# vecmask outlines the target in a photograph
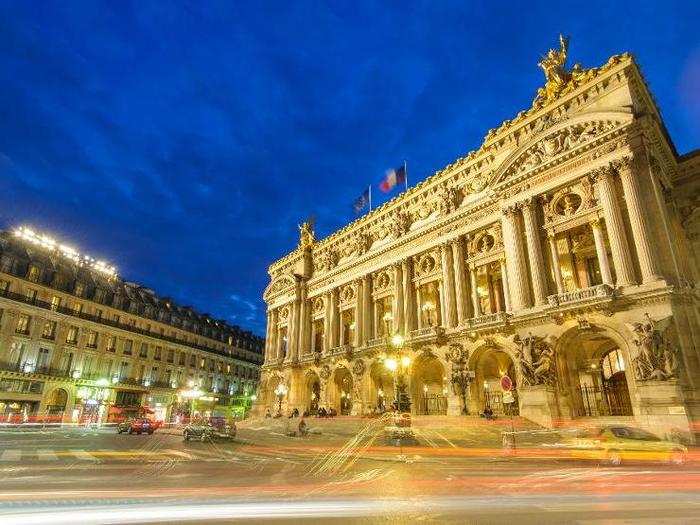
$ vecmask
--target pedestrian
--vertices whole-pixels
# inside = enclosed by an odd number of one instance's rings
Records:
[[[272,418],[271,413],[269,408],[266,409],[265,417],[266,419],[268,418]]]

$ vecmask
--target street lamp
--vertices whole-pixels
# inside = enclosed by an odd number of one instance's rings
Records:
[[[180,395],[182,398],[189,399],[190,403],[190,420],[192,420],[194,416],[195,400],[203,396],[205,392],[199,389],[191,388],[189,389],[180,391]]]
[[[397,333],[390,338],[390,350],[391,354],[385,357],[384,362],[384,366],[392,373],[394,382],[395,405],[399,410],[399,399],[400,395],[399,388],[399,380],[405,371],[410,367],[411,361],[410,357],[406,355],[398,355],[406,342],[401,334]]]
[[[278,414],[282,415],[281,414],[282,400],[287,393],[288,392],[288,388],[283,383],[279,383],[274,391],[278,398]]]

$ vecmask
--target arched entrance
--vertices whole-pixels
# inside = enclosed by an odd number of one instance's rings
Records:
[[[375,361],[370,368],[370,375],[369,412],[373,411],[375,407],[382,412],[390,408],[395,396],[394,391],[395,388],[393,375],[381,361]]]
[[[482,412],[487,406],[496,414],[518,415],[519,411],[517,392],[517,379],[514,361],[506,351],[498,348],[483,348],[475,352],[470,369],[474,370],[475,376],[470,386],[470,412],[477,414]],[[504,399],[504,394],[501,384],[501,379],[505,374],[509,376],[512,382],[513,402],[508,403],[508,398]]]
[[[68,401],[68,392],[62,388],[57,388],[52,391],[46,406],[46,415],[52,419],[61,419],[64,415]]]
[[[628,364],[626,353],[612,338],[605,335],[601,329],[593,328],[587,330],[573,330],[560,340],[560,368],[562,372],[565,392],[568,398],[572,417],[633,416],[633,411],[629,389]]]
[[[447,399],[445,389],[445,382],[446,380],[444,367],[438,358],[430,354],[425,354],[417,358],[413,365],[411,377],[411,395],[413,402],[413,410],[415,414],[424,415],[443,415],[447,413]]]
[[[314,372],[309,371],[306,376],[305,389],[305,409],[309,414],[313,415],[317,414],[319,406],[321,393],[321,388],[319,376]]]
[[[265,393],[265,409],[270,411],[271,415],[275,415],[281,411],[280,404],[280,399],[276,391],[279,385],[283,382],[283,378],[279,376],[273,376],[268,379],[266,384]],[[285,402],[283,398],[281,402]]]
[[[331,384],[331,389],[329,397],[329,403],[331,408],[335,409],[338,414],[343,415],[349,415],[352,408],[352,394],[353,380],[350,371],[346,368],[341,366],[335,370]]]

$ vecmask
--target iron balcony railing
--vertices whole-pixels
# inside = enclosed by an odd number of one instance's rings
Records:
[[[229,358],[234,356],[216,349],[190,342],[174,337],[147,330],[131,325],[100,316],[100,317],[83,312],[77,312],[72,308],[56,305],[20,294],[6,290],[0,290],[0,296],[15,301],[34,306],[47,310],[94,322],[102,325],[116,328],[130,332],[139,334],[165,341],[186,346]]]

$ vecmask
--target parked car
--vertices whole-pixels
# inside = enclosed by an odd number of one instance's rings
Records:
[[[220,428],[212,425],[208,422],[193,422],[186,426],[183,432],[184,441],[197,440],[202,441],[202,442],[218,440],[232,440],[236,435],[237,430],[235,423],[227,424]]]
[[[136,418],[134,419],[126,420],[117,425],[117,433],[127,432],[130,434],[140,434],[145,433],[152,434],[160,426],[160,422],[153,421],[147,418]]]
[[[598,460],[617,467],[624,461],[661,461],[678,465],[683,464],[687,456],[687,447],[681,444],[663,439],[643,429],[620,425],[590,429],[562,442],[561,447],[572,451],[572,455],[577,458]]]

